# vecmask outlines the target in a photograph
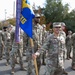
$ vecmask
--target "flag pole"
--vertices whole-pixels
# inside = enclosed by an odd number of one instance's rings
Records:
[[[38,70],[36,58],[34,59],[33,60],[34,64],[36,73],[36,75],[40,75],[38,74]],[[33,40],[34,39],[30,38],[30,42],[32,50],[33,54],[34,52],[34,45]]]

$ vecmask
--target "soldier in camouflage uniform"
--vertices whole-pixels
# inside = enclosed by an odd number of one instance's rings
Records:
[[[42,25],[43,29],[42,38],[42,45],[43,45],[47,36],[46,25],[44,24]],[[45,65],[45,62],[46,52],[43,52],[42,55],[42,65]]]
[[[32,55],[33,51],[31,50],[34,50],[35,53],[39,48],[40,45],[42,45],[42,27],[39,23],[40,19],[39,21],[40,17],[40,15],[38,14],[36,14],[34,19],[33,26],[33,38],[34,48],[32,49],[31,45],[30,44],[29,37],[28,40],[28,47],[27,51],[28,49],[27,53],[28,63],[27,71],[27,75],[35,75],[34,69],[32,65],[33,65],[32,60]],[[40,70],[41,62],[40,55],[37,59],[38,71]]]
[[[28,43],[28,39],[26,34],[24,32],[23,37],[23,55],[24,57],[27,51],[27,50],[28,46],[27,48]]]
[[[0,31],[0,60],[2,60],[4,47],[4,38],[3,33],[4,32]]]
[[[64,47],[63,51],[64,49],[63,54],[64,63],[65,61],[67,52],[66,45],[66,33],[64,31],[64,27],[66,26],[64,22],[58,22],[61,23],[60,33],[59,31],[60,36],[63,36],[65,40],[65,43],[63,49]],[[64,73],[68,73],[65,71],[64,69]],[[64,66],[63,65],[63,67],[64,67]]]
[[[46,70],[45,75],[63,75],[63,67],[64,63],[63,58],[63,51],[64,47],[63,49],[64,46],[63,45],[65,44],[65,40],[62,35],[61,37],[59,33],[61,25],[60,23],[58,24],[59,23],[54,23],[53,26],[53,34],[47,37],[47,38],[44,44],[41,48],[41,50],[38,50],[34,55],[33,53],[33,58],[36,58],[36,54],[38,56],[41,52],[47,50],[48,52],[46,59]],[[66,75],[67,75],[67,74],[66,73]]]
[[[60,32],[59,32],[61,36],[63,36],[66,42],[66,34],[63,30],[63,26],[66,24],[62,22],[58,22],[62,24],[61,25]],[[66,54],[67,50],[66,47],[66,43],[65,41],[64,47],[63,56],[64,54],[63,59],[64,57],[64,61],[65,63]]]
[[[73,51],[72,63],[72,69],[75,70],[75,33],[72,34],[72,39]]]
[[[35,71],[34,64],[32,60],[32,55],[34,51],[35,53],[35,50],[33,50],[37,47],[35,47],[36,46],[38,45],[39,47],[38,41],[38,37],[35,31],[34,29],[33,31],[33,35],[32,33],[33,41],[35,46],[34,45],[34,48],[32,47],[31,48],[30,38],[27,36],[24,37],[28,39],[27,50],[26,56],[27,58],[27,75],[35,75]]]
[[[68,31],[68,34],[66,38],[66,42],[67,54],[67,59],[69,60],[71,57],[72,45],[72,38],[71,40],[72,35],[72,31]]]
[[[38,37],[38,39],[36,40],[34,40],[34,51],[36,52],[39,48],[38,43],[41,47],[42,43],[42,39],[43,27],[39,24],[40,22],[40,15],[39,14],[35,14],[35,16],[33,24],[33,29],[36,34]],[[41,64],[41,57],[40,55],[37,59],[38,71],[40,70]],[[37,44],[36,42],[37,40]]]
[[[13,75],[15,66],[15,61],[17,61],[17,55],[18,53],[20,68],[21,66],[21,70],[26,70],[23,65],[23,56],[22,58],[23,54],[22,56],[23,52],[23,31],[21,31],[20,36],[20,42],[18,44],[15,40],[15,31],[14,29],[11,33],[11,39],[12,45],[12,49],[10,53],[10,63],[12,68],[11,72]]]
[[[8,32],[8,27],[7,30],[4,34],[5,40],[5,57],[7,62],[6,63],[6,67],[9,63],[9,61],[10,57],[9,54],[11,50],[11,38],[9,30]]]

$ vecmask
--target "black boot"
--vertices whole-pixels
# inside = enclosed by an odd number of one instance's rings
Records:
[[[68,71],[67,73],[63,68],[63,74],[68,75]]]

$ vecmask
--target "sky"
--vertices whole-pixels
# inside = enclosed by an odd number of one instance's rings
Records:
[[[1,0],[0,3],[0,21],[3,20],[5,20],[13,17],[13,13],[16,13],[16,5],[14,7],[14,1],[15,3],[16,4],[16,0]],[[43,7],[45,2],[45,0],[30,0],[31,5],[33,5],[34,2],[35,4],[35,5]],[[70,7],[69,6],[70,10],[71,10],[75,8],[75,0],[62,0],[64,4],[67,3],[69,3]],[[14,9],[15,11],[13,11]]]

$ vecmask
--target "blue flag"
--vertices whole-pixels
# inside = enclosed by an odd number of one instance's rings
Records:
[[[22,6],[20,18],[20,26],[27,35],[32,38],[32,19],[34,18],[34,14],[30,5],[29,1],[27,0],[22,0]]]

